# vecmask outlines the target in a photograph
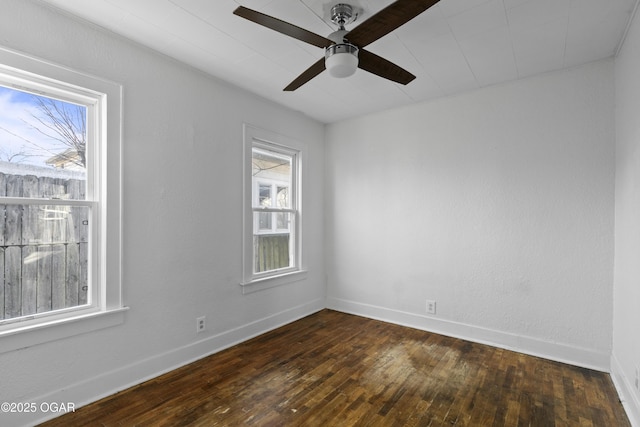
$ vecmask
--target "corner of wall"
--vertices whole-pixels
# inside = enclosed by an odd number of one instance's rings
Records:
[[[611,377],[630,422],[632,426],[640,426],[640,401],[638,398],[636,393],[634,393],[632,383],[625,375],[615,355],[612,355],[611,360]]]

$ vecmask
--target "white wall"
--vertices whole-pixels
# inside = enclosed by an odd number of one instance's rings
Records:
[[[33,0],[3,0],[0,16],[0,45],[123,84],[124,91],[123,150],[123,283],[125,304],[130,307],[123,325],[0,355],[0,402],[75,402],[77,406],[246,338],[324,307],[323,215],[324,129],[322,124],[226,84],[99,29],[59,13]],[[243,121],[296,139],[306,145],[305,198],[304,243],[309,269],[307,280],[246,295],[241,295],[242,175]],[[49,414],[37,413],[18,418],[0,414],[0,425],[27,423]],[[207,332],[195,335],[195,318],[207,315]]]
[[[640,73],[640,17],[636,14],[624,44],[616,60],[616,130],[617,134],[616,163],[616,192],[614,289],[613,355],[611,364],[614,378],[626,405],[629,416],[635,419],[635,424],[640,425],[640,394],[635,383],[636,370],[640,368],[640,167],[640,84],[638,80]]]
[[[609,60],[562,72],[547,74],[448,98],[345,121],[327,126],[327,232],[328,306],[347,311],[493,344],[608,371],[612,337],[612,308],[614,201],[614,105],[613,62]],[[425,300],[437,300],[437,315],[426,317]]]

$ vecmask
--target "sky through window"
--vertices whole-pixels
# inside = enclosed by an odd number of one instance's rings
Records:
[[[48,162],[56,156],[64,155],[70,149],[77,152],[80,146],[84,150],[86,114],[86,107],[33,94],[0,85],[0,161],[46,167],[55,167]],[[74,154],[75,162],[79,168],[84,169],[83,161]]]

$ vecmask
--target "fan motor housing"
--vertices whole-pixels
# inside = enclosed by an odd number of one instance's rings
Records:
[[[342,43],[338,44],[334,44],[326,48],[325,53],[325,59],[336,54],[342,54],[347,53],[357,57],[359,51],[358,47],[350,43]]]

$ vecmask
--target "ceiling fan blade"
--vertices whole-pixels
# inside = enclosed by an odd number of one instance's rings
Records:
[[[236,15],[271,29],[299,40],[324,49],[334,43],[331,40],[289,23],[262,13],[242,6],[239,6],[233,13]]]
[[[360,48],[364,47],[398,28],[436,4],[440,0],[398,0],[388,6],[372,16],[348,33],[346,37],[349,41]]]
[[[405,85],[414,80],[416,76],[393,63],[377,55],[363,49],[359,49],[359,63],[358,67],[364,70],[389,80]]]
[[[318,75],[325,70],[325,61],[324,57],[323,57],[306,70],[286,87],[285,86],[284,91],[293,91],[306,83]]]

